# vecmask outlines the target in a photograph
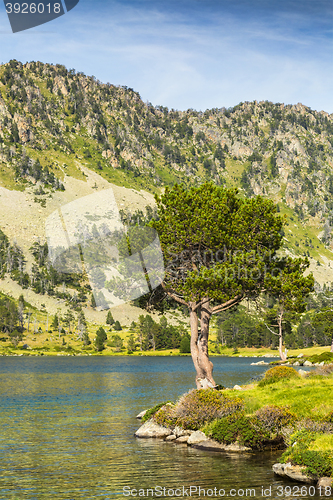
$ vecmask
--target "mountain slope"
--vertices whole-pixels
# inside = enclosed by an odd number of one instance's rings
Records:
[[[24,65],[16,61],[0,66],[0,212],[0,227],[26,251],[37,238],[42,238],[45,218],[59,205],[113,184],[120,187],[118,204],[125,209],[136,210],[154,202],[151,194],[179,181],[189,185],[211,180],[221,185],[237,186],[246,197],[261,194],[269,197],[279,204],[280,211],[288,216],[285,238],[285,249],[294,255],[308,255],[312,257],[312,267],[318,282],[333,281],[333,273],[330,267],[333,218],[333,116],[323,111],[317,112],[301,104],[287,105],[262,102],[241,103],[232,109],[218,108],[201,112],[190,110],[180,112],[142,102],[139,94],[132,89],[105,84],[63,66],[32,62]],[[127,192],[125,188],[139,190],[136,196],[132,190]]]

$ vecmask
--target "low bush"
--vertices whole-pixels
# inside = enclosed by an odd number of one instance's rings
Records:
[[[171,427],[177,425],[185,429],[194,430],[198,430],[205,424],[214,420],[231,414],[243,409],[244,405],[244,401],[240,398],[227,396],[215,389],[206,389],[196,390],[194,389],[181,396],[176,405],[169,407],[163,406],[154,416],[154,420],[158,423]]]
[[[325,365],[317,367],[310,375],[310,377],[317,376],[317,375],[324,376],[328,376],[332,374],[333,372],[333,365],[331,364],[329,365]]]
[[[329,412],[325,419],[325,422],[329,422],[327,423],[333,424],[333,411]]]
[[[170,403],[167,403],[158,410],[153,416],[153,420],[160,425],[170,428],[174,428],[177,424],[177,417],[175,417],[174,412],[174,405]]]
[[[283,427],[285,427],[295,422],[297,419],[296,415],[290,411],[288,407],[282,406],[281,407],[274,405],[269,405],[261,408],[257,411],[255,415],[262,426],[266,430],[270,432],[279,433]]]
[[[313,363],[319,363],[324,362],[328,364],[331,363],[333,363],[333,353],[329,352],[330,351],[325,351],[318,355],[319,354],[316,354],[306,358],[309,361]]]
[[[191,390],[180,398],[175,408],[175,412],[174,413],[177,418],[177,424],[186,429],[197,430],[206,423],[218,418],[229,415],[244,408],[244,401],[240,398],[234,397],[232,398],[223,394],[222,392],[212,389],[202,389],[200,390]]]
[[[294,378],[301,378],[297,371],[293,368],[285,366],[276,366],[269,369],[265,374],[263,379],[259,382],[258,386],[263,387],[269,384],[272,384],[284,379],[286,380]]]
[[[247,446],[253,449],[262,450],[270,438],[269,431],[265,430],[259,421],[255,416],[247,416],[242,412],[238,412],[214,421],[205,430],[206,434],[220,443],[229,444],[237,442],[242,445]]]
[[[151,408],[147,410],[145,414],[142,418],[142,422],[145,422],[154,416],[157,411],[168,403],[170,403],[169,401],[167,402],[160,403]]]
[[[292,434],[290,441],[290,445],[283,454],[280,460],[283,464],[289,462],[296,465],[306,466],[306,473],[311,474],[317,477],[329,477],[333,476],[333,451],[322,451],[312,450],[311,447],[315,441],[318,434],[302,430]]]
[[[296,431],[297,430],[305,430],[309,432],[320,433],[332,434],[333,432],[333,424],[326,420],[326,418],[329,418],[329,415],[326,417],[321,421],[314,421],[313,419],[309,418],[303,419],[296,422],[294,426]]]

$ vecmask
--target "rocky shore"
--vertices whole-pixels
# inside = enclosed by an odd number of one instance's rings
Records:
[[[150,419],[143,424],[135,433],[135,436],[139,438],[158,438],[163,439],[167,442],[185,444],[192,447],[209,451],[249,452],[252,452],[251,448],[234,443],[228,445],[224,445],[214,440],[209,438],[201,431],[195,431],[185,430],[179,427],[172,429],[162,426]]]
[[[217,441],[207,437],[203,432],[199,430],[193,431],[189,430],[185,430],[178,426],[172,429],[158,424],[149,418],[135,433],[136,438],[158,438],[170,443],[187,445],[198,449],[217,452],[242,453],[255,452],[250,447],[243,446],[236,442],[228,445],[222,444]],[[329,477],[319,477],[306,473],[306,467],[297,465],[277,463],[273,465],[273,470],[276,475],[302,483],[311,484],[324,488],[333,486],[333,478]],[[136,418],[140,419],[145,415],[146,411],[142,411]]]

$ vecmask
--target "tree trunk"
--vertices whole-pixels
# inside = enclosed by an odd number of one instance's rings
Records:
[[[208,306],[202,307],[201,310],[201,332],[199,338],[198,331],[198,317],[196,308],[196,303],[189,303],[191,334],[191,353],[196,372],[196,381],[197,389],[212,388],[216,386],[215,382],[212,375],[213,365],[208,356],[208,347],[209,325],[211,314]]]
[[[205,378],[204,373],[201,368],[199,359],[198,336],[198,321],[197,310],[195,309],[196,303],[190,302],[189,305],[190,320],[191,336],[191,354],[194,365],[196,372],[196,381],[197,389],[201,389],[202,387],[200,383],[200,380]]]
[[[282,324],[283,312],[281,312],[278,316],[279,337],[279,351],[280,357],[282,361],[286,361],[287,359],[286,353],[284,352],[283,351],[283,345],[282,328]]]
[[[201,379],[200,381],[202,388],[214,388],[216,385],[212,374],[213,370],[213,363],[209,359],[208,349],[209,329],[209,325],[212,313],[209,307],[209,301],[201,307],[201,318],[200,323],[201,329],[200,338],[198,339],[199,359],[200,365],[203,372],[205,376],[203,380]]]

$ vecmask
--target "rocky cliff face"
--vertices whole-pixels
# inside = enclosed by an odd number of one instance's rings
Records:
[[[202,112],[191,110],[177,111],[145,103],[133,89],[106,84],[60,65],[52,65],[34,62],[23,65],[15,60],[0,67],[0,182],[2,186],[20,189],[38,187],[36,198],[40,203],[55,190],[62,189],[68,176],[85,181],[84,166],[94,171],[106,180],[120,185],[152,191],[180,182],[190,185],[210,180],[221,185],[236,186],[248,196],[259,194],[270,197],[279,204],[280,210],[288,215],[290,226],[285,235],[287,247],[295,254],[309,254],[323,263],[323,258],[329,259],[333,221],[333,116],[323,111],[314,111],[302,104],[288,105],[265,102],[244,102],[230,109],[216,108]]]

